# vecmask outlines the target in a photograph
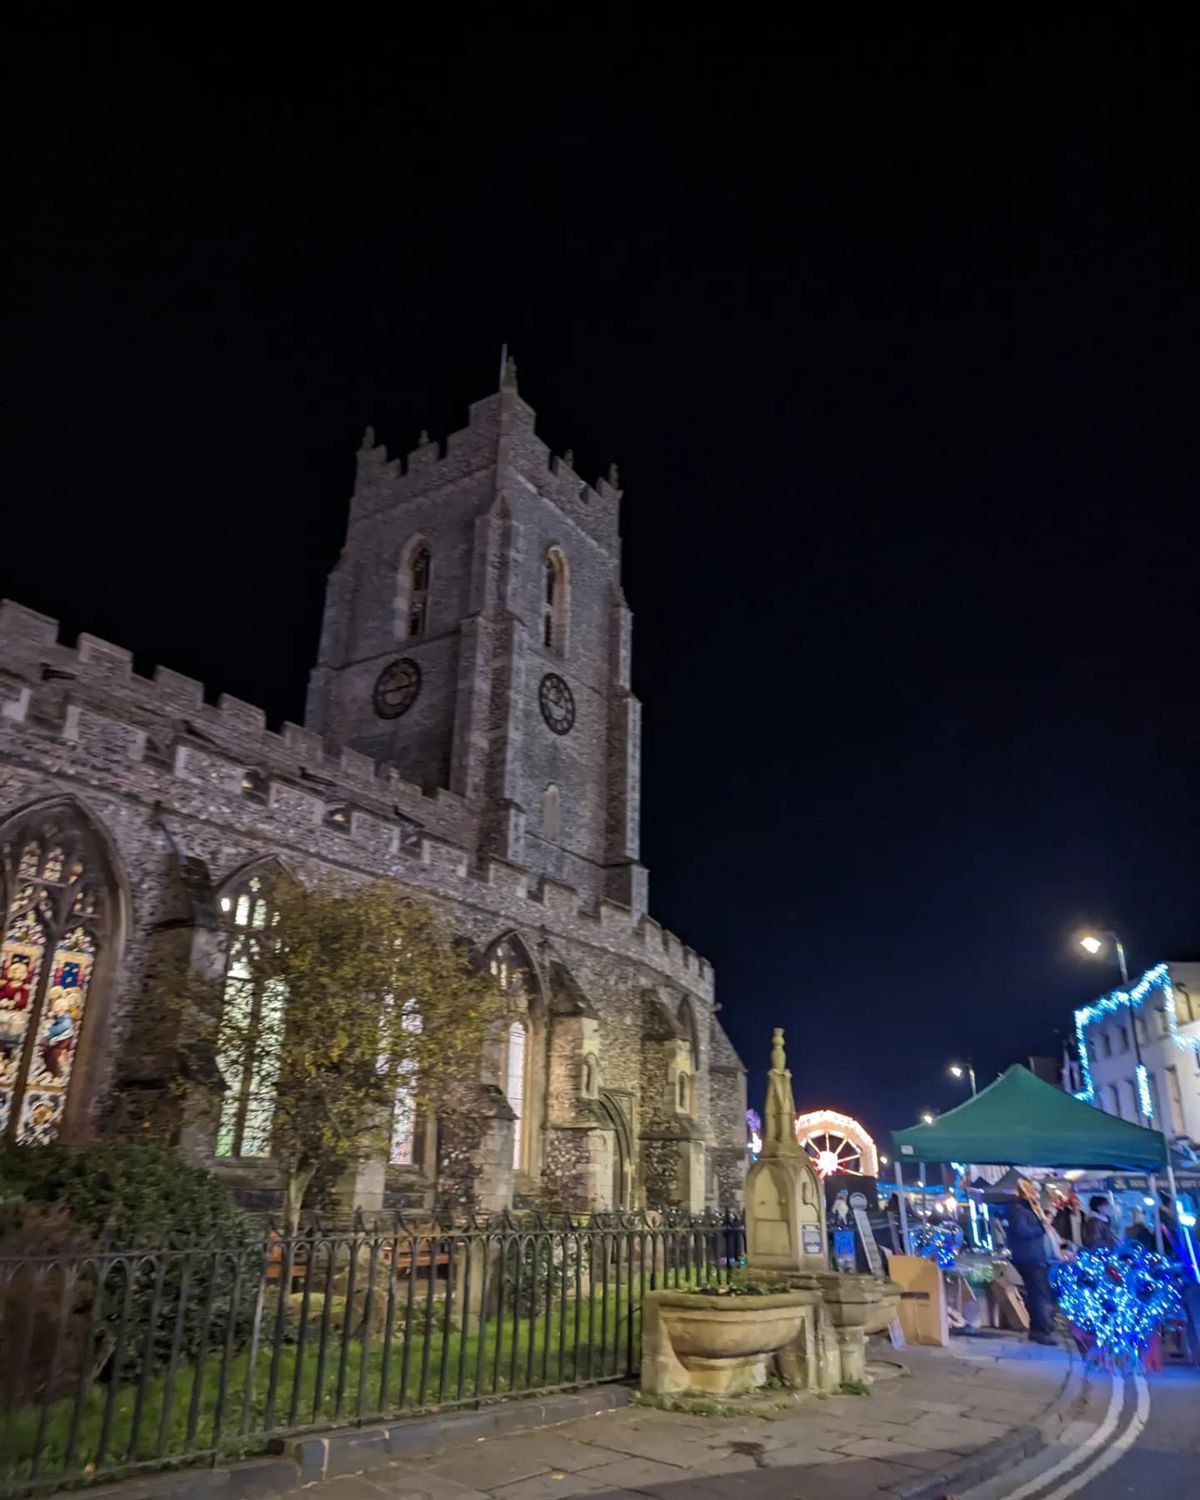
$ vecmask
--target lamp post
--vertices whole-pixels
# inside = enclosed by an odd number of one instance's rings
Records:
[[[1107,930],[1099,932],[1089,932],[1080,937],[1079,944],[1090,956],[1096,956],[1104,949],[1105,939],[1112,943],[1120,972],[1123,986],[1128,987],[1129,981],[1125,948],[1118,934]]]
[[[954,1063],[949,1066],[949,1071],[952,1076],[960,1079],[965,1075],[968,1079],[971,1093],[974,1097],[977,1092],[975,1071],[972,1064],[969,1062],[964,1065]]]
[[[1118,934],[1109,929],[1096,932],[1088,932],[1079,937],[1079,946],[1092,957],[1098,956],[1104,949],[1106,941],[1112,945],[1117,962],[1123,986],[1128,994],[1129,978],[1125,948]],[[1138,1028],[1138,1017],[1130,1000],[1130,1028],[1132,1032],[1137,1074],[1136,1102],[1139,1123],[1148,1128],[1154,1128],[1146,1112],[1143,1097],[1145,1074]]]

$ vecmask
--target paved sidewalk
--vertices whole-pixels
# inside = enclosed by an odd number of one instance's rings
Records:
[[[941,1479],[1001,1439],[1018,1439],[1064,1399],[1071,1362],[1066,1352],[1009,1340],[956,1340],[950,1350],[913,1349],[881,1352],[880,1378],[869,1396],[800,1397],[785,1414],[769,1419],[750,1417],[718,1418],[670,1413],[636,1405],[555,1427],[472,1442],[437,1455],[394,1464],[293,1492],[293,1500],[421,1500],[551,1500],[558,1496],[652,1500],[871,1500],[945,1489]]]

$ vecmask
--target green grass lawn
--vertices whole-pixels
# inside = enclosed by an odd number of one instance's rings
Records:
[[[77,1392],[45,1407],[21,1407],[7,1417],[0,1438],[0,1487],[15,1488],[32,1477],[108,1474],[138,1462],[167,1462],[195,1455],[263,1451],[267,1434],[389,1416],[527,1390],[620,1377],[635,1371],[640,1343],[641,1279],[594,1288],[592,1296],[561,1305],[552,1290],[549,1317],[542,1296],[535,1315],[510,1313],[443,1334],[444,1303],[436,1298],[426,1319],[424,1290],[418,1295],[411,1338],[404,1338],[405,1307],[396,1307],[390,1340],[379,1318],[374,1336],[361,1337],[361,1306],[346,1332],[344,1308],[331,1304],[322,1354],[323,1299],[311,1293],[302,1329],[299,1295],[288,1299],[286,1339],[275,1347],[273,1308],[264,1315],[259,1348],[210,1349],[204,1358],[178,1366],[173,1378],[158,1374],[139,1383],[94,1383],[80,1402]]]

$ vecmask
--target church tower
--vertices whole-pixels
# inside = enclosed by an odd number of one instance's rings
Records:
[[[468,427],[449,436],[444,452],[425,435],[404,462],[389,459],[369,429],[360,452],[346,543],[328,584],[318,663],[310,678],[306,723],[335,747],[348,746],[394,766],[406,779],[461,795],[471,815],[476,858],[500,858],[645,913],[647,876],[638,861],[640,705],[630,692],[631,616],[621,591],[617,474],[589,485],[574,472],[570,453],[555,458],[535,433],[534,412],[518,395],[515,363],[507,362],[498,393],[471,405]]]

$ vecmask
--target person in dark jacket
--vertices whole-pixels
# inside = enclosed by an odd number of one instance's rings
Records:
[[[1067,1246],[1081,1247],[1083,1243],[1083,1232],[1085,1217],[1079,1197],[1072,1191],[1066,1197],[1054,1216],[1053,1221],[1054,1229],[1062,1245]]]
[[[1023,1178],[1018,1185],[1018,1197],[1006,1206],[1007,1241],[1014,1265],[1024,1285],[1030,1322],[1029,1336],[1032,1341],[1043,1344],[1054,1344],[1054,1303],[1048,1280],[1051,1257],[1047,1242],[1048,1226],[1039,1209],[1036,1185]]]
[[[1102,1195],[1095,1195],[1089,1199],[1088,1211],[1083,1228],[1083,1247],[1089,1250],[1104,1249],[1114,1249],[1117,1245],[1117,1237],[1112,1224],[1112,1209],[1108,1198]]]

